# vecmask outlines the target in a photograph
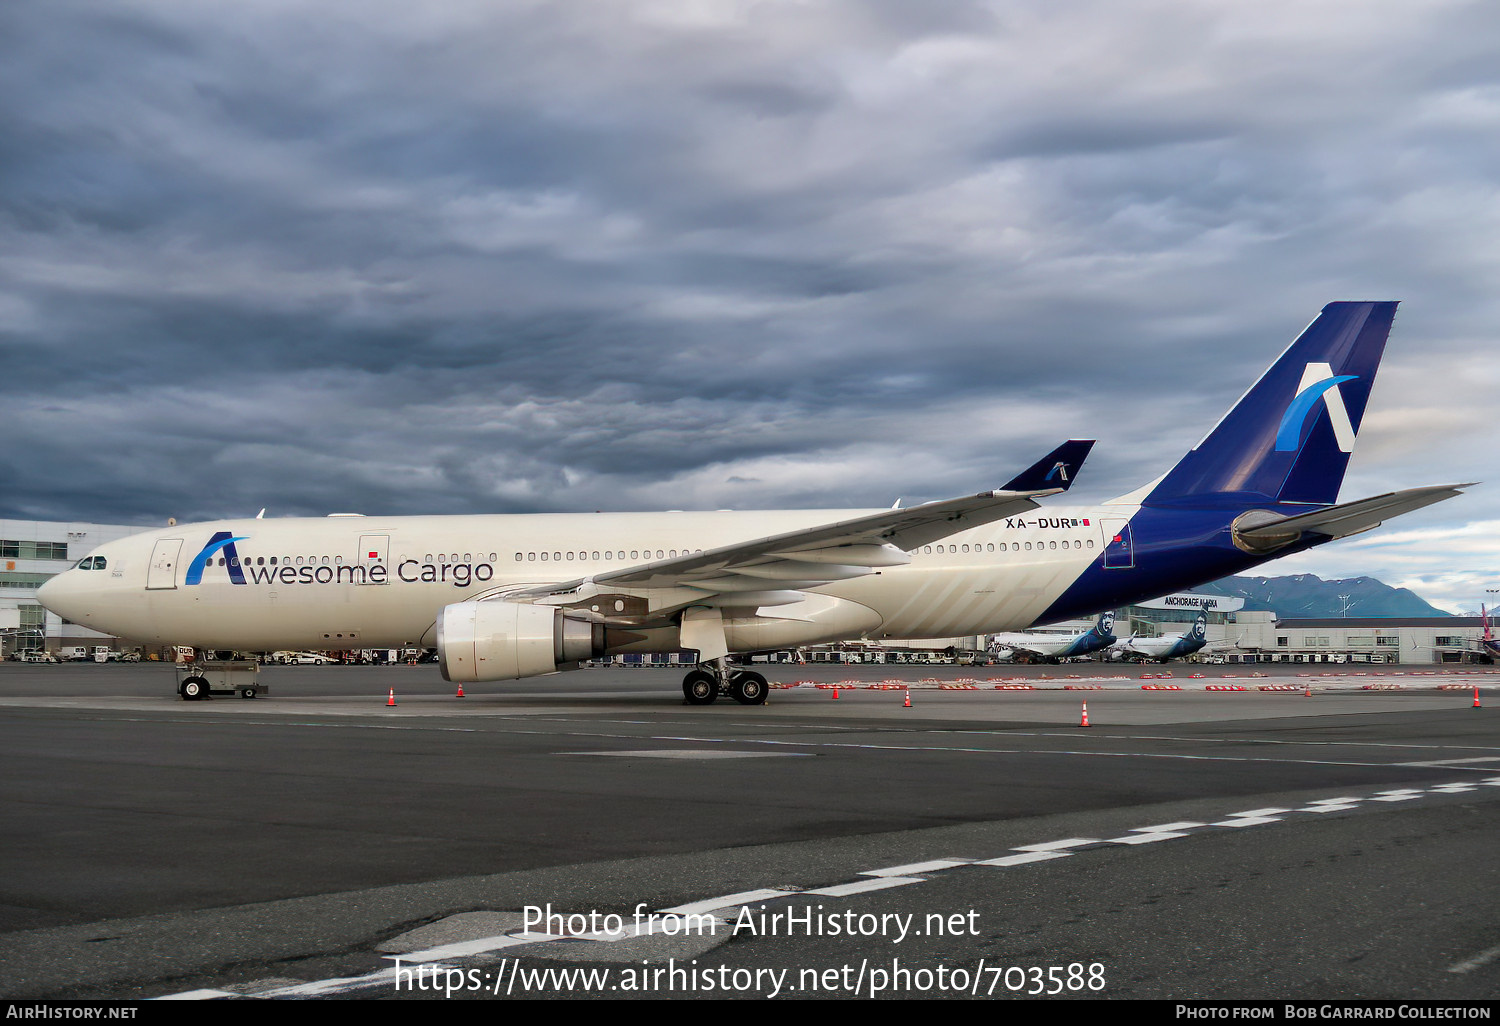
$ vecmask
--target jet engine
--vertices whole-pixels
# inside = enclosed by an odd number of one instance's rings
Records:
[[[442,676],[450,682],[473,682],[515,679],[551,673],[605,653],[605,627],[549,606],[498,600],[449,604],[437,618],[437,645]]]

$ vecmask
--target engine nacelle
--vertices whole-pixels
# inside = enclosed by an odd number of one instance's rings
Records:
[[[440,667],[444,679],[454,682],[475,682],[514,679],[550,673],[604,654],[604,625],[565,615],[563,611],[549,606],[496,600],[458,603],[446,606],[438,617],[436,635]]]

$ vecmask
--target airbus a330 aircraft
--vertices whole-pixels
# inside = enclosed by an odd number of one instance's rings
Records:
[[[39,589],[43,605],[71,621],[137,641],[254,651],[436,645],[445,678],[459,683],[516,679],[574,668],[583,660],[621,652],[696,650],[700,663],[682,682],[687,701],[706,704],[725,692],[746,705],[765,701],[766,679],[731,664],[727,656],[840,640],[945,637],[1003,632],[1093,614],[1240,572],[1270,559],[1373,528],[1388,518],[1454,496],[1464,484],[1417,488],[1335,505],[1397,305],[1393,302],[1331,303],[1203,440],[1160,479],[1094,508],[1040,508],[1037,500],[1067,488],[1090,443],[1070,443],[996,492],[893,510],[702,512],[234,520],[165,528],[105,544]]]
[[[1114,611],[1108,610],[1100,615],[1095,625],[1088,630],[1075,635],[1023,633],[999,634],[990,639],[991,646],[1008,651],[1013,659],[1019,662],[1043,660],[1055,662],[1059,659],[1080,656],[1104,649],[1115,643],[1116,638],[1113,632]]]

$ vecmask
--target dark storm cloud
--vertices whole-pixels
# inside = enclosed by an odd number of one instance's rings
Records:
[[[1227,5],[1007,4],[645,2],[627,5],[250,3],[214,9],[140,1],[0,6],[0,355],[7,383],[0,516],[130,522],[250,513],[394,512],[890,504],[992,487],[1067,435],[1102,438],[1080,486],[1089,498],[1123,492],[1155,476],[1192,445],[1324,303],[1341,297],[1405,300],[1347,486],[1349,494],[1475,475],[1458,439],[1491,418],[1500,244],[1500,77],[1492,61],[1500,20],[1485,4]],[[1458,501],[1423,514],[1429,527],[1478,518]]]

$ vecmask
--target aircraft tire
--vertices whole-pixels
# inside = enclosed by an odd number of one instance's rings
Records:
[[[767,680],[761,675],[752,671],[743,671],[733,674],[730,683],[730,692],[735,701],[743,705],[761,705],[766,703],[768,692]]]
[[[208,693],[208,683],[206,679],[194,676],[185,679],[182,683],[180,691],[184,700],[195,701],[206,698]]]
[[[682,687],[685,700],[689,705],[707,705],[713,703],[718,696],[718,681],[714,674],[701,670],[693,670],[684,677]]]

